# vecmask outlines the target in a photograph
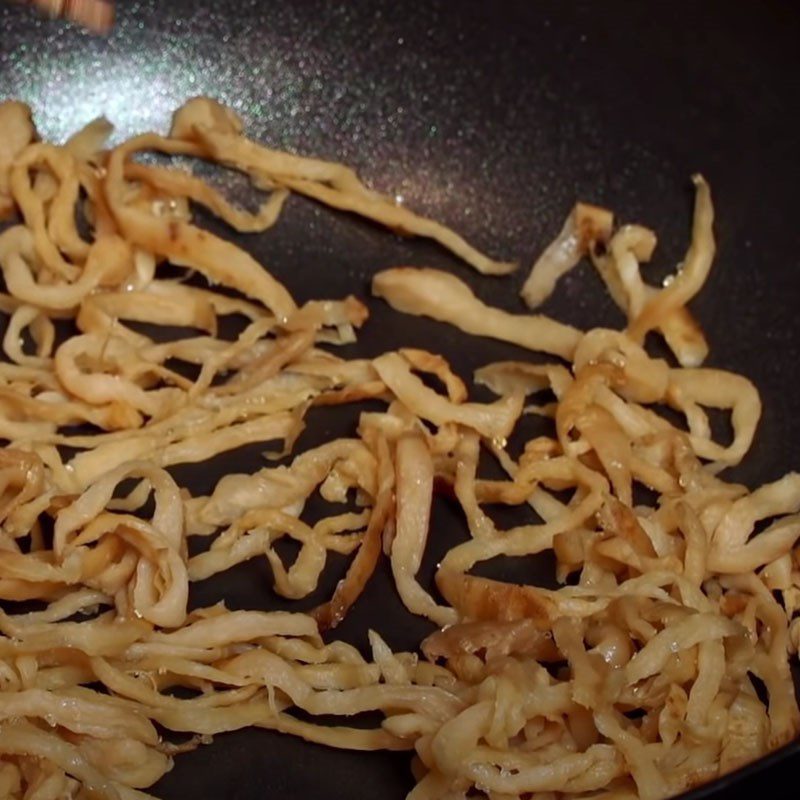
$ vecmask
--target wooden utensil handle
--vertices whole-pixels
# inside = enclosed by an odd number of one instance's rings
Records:
[[[114,18],[114,6],[105,0],[31,0],[32,4],[41,11],[51,17],[61,17],[95,32],[104,33],[111,28]]]

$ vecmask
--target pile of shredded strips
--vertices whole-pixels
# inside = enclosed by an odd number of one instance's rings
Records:
[[[332,352],[367,321],[367,309],[356,297],[296,304],[282,284],[245,251],[191,222],[189,204],[200,204],[239,232],[264,231],[276,221],[290,192],[366,217],[393,230],[433,239],[483,274],[502,275],[514,268],[484,256],[450,230],[368,189],[348,167],[270,150],[246,138],[234,112],[202,97],[177,110],[168,138],[149,132],[108,150],[109,123],[97,119],[60,146],[38,141],[28,107],[11,101],[0,106],[0,261],[6,289],[0,304],[8,319],[0,377],[0,521],[0,797],[143,799],[181,751],[207,743],[220,732],[256,725],[344,749],[413,751],[414,798],[662,798],[715,778],[793,739],[800,721],[789,665],[799,641],[800,474],[752,490],[718,477],[751,446],[761,409],[757,389],[742,376],[702,367],[707,342],[686,306],[707,279],[714,251],[710,189],[698,175],[691,243],[681,269],[661,287],[646,284],[639,271],[656,246],[653,231],[633,224],[617,228],[606,210],[578,203],[525,282],[523,299],[534,308],[581,258],[590,259],[628,320],[626,330],[579,330],[538,314],[512,314],[485,305],[454,275],[431,269],[391,268],[374,276],[373,293],[402,313],[426,316],[551,357],[486,364],[473,377],[498,399],[477,403],[441,355],[416,349],[388,352],[373,360],[343,360]],[[356,432],[247,475],[224,475],[209,496],[192,497],[167,471],[254,442],[283,442],[270,457],[289,456],[310,407],[380,400],[385,410],[361,413]],[[277,594],[293,599],[306,598],[317,586],[330,550],[351,560],[329,601],[310,614],[211,607],[188,611],[190,584],[265,555]],[[369,658],[345,642],[320,637],[343,618],[385,556],[405,607],[439,626],[416,653],[396,653],[373,631]],[[465,541],[449,550],[436,570],[436,598],[416,579],[427,541],[433,492],[450,492],[464,511]],[[243,211],[186,169],[136,157],[144,152],[204,159],[242,173],[269,198],[255,213]],[[561,589],[497,582],[470,573],[481,561],[553,552]],[[552,419],[553,434],[528,440],[517,460],[506,443],[525,413]],[[501,531],[482,507],[488,504],[528,505],[540,521]],[[305,503],[314,494],[350,508],[310,525],[301,518]],[[729,410],[734,439],[727,446],[714,441],[706,409]],[[650,331],[662,335],[679,367],[649,356],[642,343]],[[141,324],[196,329],[189,338],[144,336]],[[496,460],[508,478],[490,481],[476,476],[480,454]],[[233,342],[218,336],[219,321],[234,314],[248,323]],[[380,711],[380,727],[348,726],[347,717]],[[202,276],[225,293],[175,278],[176,268]],[[287,536],[300,554],[288,566],[274,545]],[[633,486],[648,487],[655,502],[636,506]],[[188,537],[208,537],[202,553],[189,557]],[[337,715],[342,725],[314,724],[316,715]],[[425,373],[441,380],[441,392],[422,381]]]

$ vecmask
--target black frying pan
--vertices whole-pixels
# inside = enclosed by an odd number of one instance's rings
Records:
[[[793,216],[798,174],[794,117],[798,102],[800,12],[791,2],[490,2],[442,0],[427,3],[220,0],[122,1],[114,34],[101,40],[18,7],[0,7],[0,96],[18,97],[33,105],[42,135],[58,138],[103,112],[125,133],[166,125],[170,111],[191,94],[210,94],[234,106],[247,119],[250,133],[275,145],[352,163],[377,188],[403,195],[408,205],[446,221],[497,256],[519,258],[524,267],[557,229],[576,197],[611,206],[621,219],[653,225],[662,238],[653,272],[665,272],[679,259],[687,240],[691,202],[688,175],[701,169],[711,182],[717,206],[718,263],[695,308],[712,342],[711,364],[747,373],[761,389],[765,412],[752,454],[734,476],[754,486],[800,465],[800,400],[795,386],[800,354],[798,321],[800,228]],[[248,731],[219,736],[214,745],[184,756],[154,791],[168,800],[219,798],[402,798],[413,784],[406,755],[342,753],[269,732]],[[295,200],[276,229],[244,244],[275,271],[299,300],[367,292],[368,278],[376,269],[400,263],[444,266],[464,275],[487,301],[519,310],[517,294],[525,270],[510,280],[478,278],[434,246],[397,240],[369,225]],[[469,340],[434,322],[404,318],[373,302],[373,317],[354,352],[370,355],[402,344],[428,346],[446,353],[463,375],[490,359],[518,356],[509,345]],[[378,627],[394,648],[414,648],[429,627],[404,613],[384,569],[336,633],[363,647],[368,627]],[[800,747],[796,744],[694,795],[795,797],[791,775],[800,768]],[[589,269],[567,277],[546,310],[581,327],[622,322]],[[225,598],[230,607],[281,607],[262,564],[250,563],[195,589],[195,605]],[[257,469],[262,448],[253,445],[208,467],[177,469],[178,476],[195,492],[207,492],[223,470]],[[351,431],[358,409],[327,410],[312,417],[300,447]],[[459,533],[458,517],[445,505],[436,508],[427,572]],[[525,560],[491,566],[495,578],[552,582],[551,564]],[[327,595],[345,567],[338,562],[306,608]]]

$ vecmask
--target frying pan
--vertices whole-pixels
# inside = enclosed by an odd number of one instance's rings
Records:
[[[761,390],[765,411],[752,454],[731,476],[752,486],[800,466],[800,396],[795,388],[800,351],[798,316],[800,229],[792,216],[799,173],[792,113],[797,109],[800,13],[792,3],[768,2],[457,2],[259,2],[255,0],[120,0],[117,26],[109,38],[96,38],[18,6],[0,7],[0,94],[32,104],[42,136],[58,139],[101,113],[111,117],[121,135],[166,125],[171,110],[192,94],[214,95],[243,114],[251,134],[275,146],[352,163],[375,188],[401,196],[407,205],[445,221],[496,256],[518,259],[523,268],[513,279],[478,278],[433,245],[396,239],[370,225],[294,199],[276,229],[241,242],[276,273],[299,300],[367,293],[370,274],[395,264],[447,267],[468,280],[485,301],[520,311],[517,294],[530,260],[555,233],[576,198],[611,206],[622,220],[654,226],[661,239],[651,274],[666,274],[680,258],[688,236],[691,204],[689,174],[700,169],[709,179],[716,199],[719,254],[713,274],[694,307],[712,343],[711,364],[747,374]],[[264,730],[221,734],[212,746],[178,758],[175,769],[153,789],[164,799],[311,797],[327,800],[358,797],[402,798],[413,785],[407,755],[342,753]],[[405,318],[371,301],[372,318],[352,354],[370,355],[402,345],[427,346],[444,353],[464,377],[485,361],[521,355],[512,346],[467,338],[433,321]],[[378,628],[394,648],[415,648],[429,626],[405,613],[383,567],[336,634],[363,648],[369,627]],[[759,763],[697,791],[693,796],[793,796],[790,776],[800,768],[800,747],[796,742]],[[583,328],[622,321],[589,268],[568,275],[544,310]],[[280,608],[286,603],[272,594],[265,565],[250,563],[193,589],[195,606],[225,599],[229,607]],[[174,470],[193,493],[208,492],[221,472],[258,469],[263,447],[251,446],[206,465]],[[352,432],[359,409],[345,408],[312,415],[299,447]],[[451,506],[437,505],[423,579],[460,533],[460,520]],[[489,565],[493,578],[552,584],[552,564],[539,558]],[[294,608],[309,608],[328,594],[346,566],[335,562],[317,594]]]

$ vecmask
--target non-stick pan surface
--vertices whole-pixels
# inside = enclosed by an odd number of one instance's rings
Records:
[[[800,327],[798,323],[800,227],[794,214],[798,179],[797,132],[800,15],[795,4],[774,2],[488,2],[443,0],[428,3],[223,0],[121,1],[116,29],[108,39],[96,38],[16,6],[0,7],[0,97],[17,97],[32,104],[43,136],[60,138],[102,112],[111,118],[121,135],[166,124],[171,110],[189,96],[206,93],[230,104],[246,118],[249,132],[275,146],[348,161],[375,187],[401,196],[408,205],[442,219],[497,256],[518,259],[524,268],[558,228],[576,197],[611,206],[622,220],[648,223],[661,235],[653,272],[662,275],[679,260],[687,239],[691,204],[689,175],[699,169],[709,178],[717,204],[718,263],[695,308],[712,344],[711,364],[747,374],[761,389],[765,412],[752,454],[734,476],[752,486],[800,466]],[[269,732],[248,731],[219,736],[213,745],[182,757],[154,791],[168,800],[403,797],[413,784],[406,755],[342,753]],[[401,263],[444,266],[467,278],[485,300],[516,310],[524,269],[513,279],[478,278],[433,246],[394,238],[371,226],[294,199],[275,230],[243,241],[300,299],[368,294],[368,277],[377,269]],[[402,317],[373,302],[373,315],[354,352],[372,354],[404,344],[444,351],[464,376],[486,361],[520,355],[509,346],[466,338],[436,323]],[[368,627],[377,627],[396,648],[415,648],[428,627],[404,612],[383,569],[336,633],[363,647]],[[564,280],[545,310],[582,327],[622,322],[590,269],[584,267]],[[264,564],[251,563],[195,589],[195,605],[225,599],[230,607],[280,608]],[[800,761],[794,745],[757,767],[701,791],[788,798]],[[206,466],[175,470],[194,493],[207,492],[221,472],[257,469],[263,447],[252,446]],[[358,409],[324,410],[311,417],[300,447],[352,431]],[[427,571],[460,535],[459,517],[445,504],[436,509]],[[532,582],[552,582],[551,564],[524,560],[491,566],[495,577]],[[311,607],[329,591],[345,567],[337,562],[320,591],[301,608]]]

